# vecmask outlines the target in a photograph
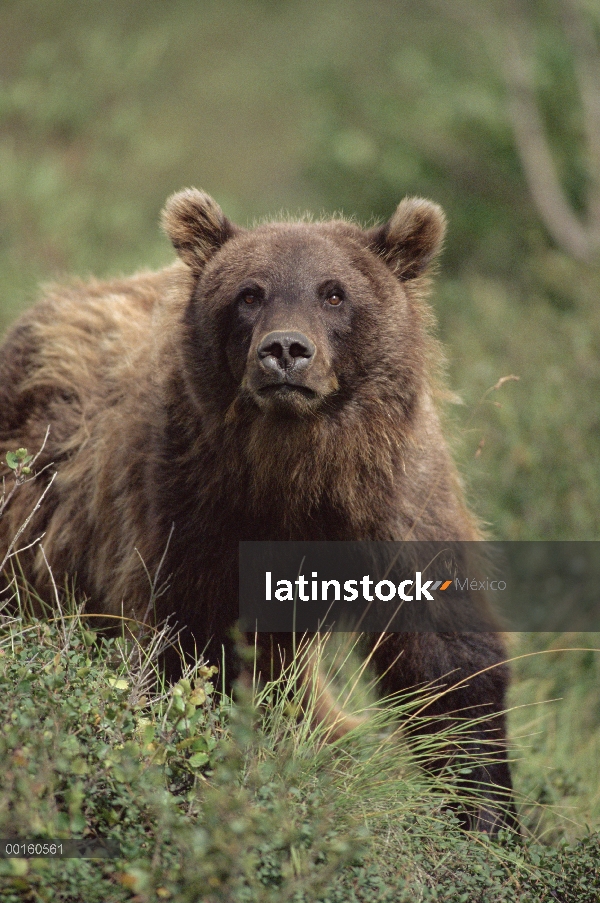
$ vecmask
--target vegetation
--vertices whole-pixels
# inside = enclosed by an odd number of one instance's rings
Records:
[[[329,0],[232,0],[221,6],[204,0],[108,0],[77,5],[70,0],[4,0],[0,82],[0,209],[0,331],[34,298],[38,282],[70,274],[102,276],[164,265],[173,255],[156,224],[167,194],[191,183],[207,189],[239,223],[285,211],[343,212],[365,221],[387,217],[403,194],[422,194],[441,202],[449,216],[448,241],[434,297],[440,335],[447,349],[451,389],[463,400],[448,415],[457,438],[457,455],[474,506],[500,539],[597,539],[600,525],[600,341],[598,245],[600,130],[593,98],[597,98],[599,11],[584,0],[493,0],[483,5],[471,0]],[[276,718],[247,701],[237,710],[210,689],[210,674],[200,671],[176,691],[159,686],[147,655],[133,660],[116,639],[101,639],[74,614],[56,622],[6,621],[1,641],[1,721],[0,827],[60,836],[89,832],[115,837],[124,853],[120,861],[0,861],[2,898],[18,900],[220,899],[227,900],[592,900],[598,897],[600,707],[597,652],[555,650],[600,647],[599,636],[515,637],[511,724],[515,777],[526,838],[522,846],[464,837],[447,812],[442,789],[400,755],[401,773],[379,779],[362,736],[329,751],[275,705]],[[26,480],[31,462],[14,458],[15,477]],[[11,550],[0,549],[2,565],[15,563]]]
[[[212,688],[213,669],[200,664],[171,689],[161,685],[152,658],[131,640],[101,637],[73,609],[44,622],[24,616],[5,625],[0,637],[1,715],[0,835],[33,838],[100,837],[118,844],[118,859],[0,859],[0,894],[3,900],[119,901],[296,901],[458,901],[596,900],[600,887],[599,837],[590,834],[569,845],[564,840],[552,849],[531,838],[521,842],[503,835],[498,843],[461,831],[453,811],[455,773],[466,770],[461,762],[434,778],[423,769],[423,758],[453,739],[447,735],[410,748],[391,733],[393,721],[426,704],[426,694],[393,700],[392,707],[372,713],[370,725],[333,744],[325,742],[322,728],[310,728],[310,700],[305,721],[295,718],[297,669],[252,696],[241,689],[237,706]]]

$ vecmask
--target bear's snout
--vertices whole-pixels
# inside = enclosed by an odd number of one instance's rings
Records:
[[[264,336],[257,346],[257,354],[261,367],[269,373],[282,377],[291,371],[306,370],[313,361],[316,351],[315,343],[300,331],[273,331]]]

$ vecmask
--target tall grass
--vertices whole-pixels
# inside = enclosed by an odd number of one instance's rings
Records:
[[[469,792],[464,738],[473,724],[469,721],[407,743],[399,725],[426,714],[427,703],[440,688],[424,688],[382,702],[375,699],[362,662],[347,643],[335,652],[324,640],[299,641],[296,658],[273,680],[239,685],[235,702],[214,687],[215,669],[200,660],[175,686],[166,686],[157,662],[158,651],[173,638],[161,632],[140,642],[130,630],[112,638],[99,633],[70,596],[63,598],[61,611],[44,620],[32,619],[23,587],[11,618],[5,616],[0,634],[1,712],[0,753],[6,766],[0,778],[0,833],[32,837],[100,836],[117,842],[122,852],[118,861],[6,860],[0,863],[0,888],[7,901],[54,894],[65,900],[165,899],[218,901],[435,899],[524,900],[555,881],[588,893],[579,883],[595,854],[591,838],[563,851],[540,847],[530,836],[515,844],[508,835],[499,844],[461,830],[455,813]],[[332,697],[359,721],[352,731],[334,741],[319,717],[319,685],[305,682],[309,664],[328,676]],[[427,763],[452,748],[449,766],[432,775]]]

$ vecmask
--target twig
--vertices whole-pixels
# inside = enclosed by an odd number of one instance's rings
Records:
[[[17,554],[15,547],[20,537],[27,528],[33,517],[40,507],[43,500],[50,489],[57,475],[58,474],[54,473],[32,510],[15,535],[9,545],[6,553],[0,564],[0,572],[3,571],[7,563],[13,555]],[[42,535],[24,548],[29,548],[42,538],[43,534]]]
[[[164,593],[168,587],[168,578],[160,589],[157,591],[158,578],[166,557],[175,527],[173,522],[165,547],[153,579],[138,549],[135,548],[150,583],[151,592],[147,607],[142,620],[143,623],[147,623],[147,620],[156,602]]]

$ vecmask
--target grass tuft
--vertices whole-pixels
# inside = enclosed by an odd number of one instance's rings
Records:
[[[172,687],[162,677],[156,653],[171,639],[164,631],[139,642],[128,629],[122,636],[105,636],[82,612],[72,595],[65,596],[60,613],[41,621],[30,616],[23,591],[13,618],[5,616],[0,633],[0,760],[0,834],[32,838],[100,837],[117,843],[122,854],[117,860],[0,860],[0,895],[9,902],[36,899],[229,901],[536,900],[551,890],[562,900],[593,900],[600,887],[598,836],[590,834],[569,846],[563,840],[550,849],[531,836],[519,840],[503,834],[497,842],[461,830],[454,809],[457,799],[456,783],[469,763],[461,759],[461,738],[469,722],[408,745],[397,724],[423,711],[435,687],[376,703],[352,649],[328,656],[327,643],[299,641],[296,658],[277,679],[261,685],[237,687],[235,701],[218,691],[214,666],[200,660]],[[317,700],[315,687],[307,693],[302,677],[308,660],[330,674],[333,694],[359,721],[353,730],[333,742],[313,717]],[[456,752],[450,765],[438,775],[429,774],[424,763],[451,744]]]

